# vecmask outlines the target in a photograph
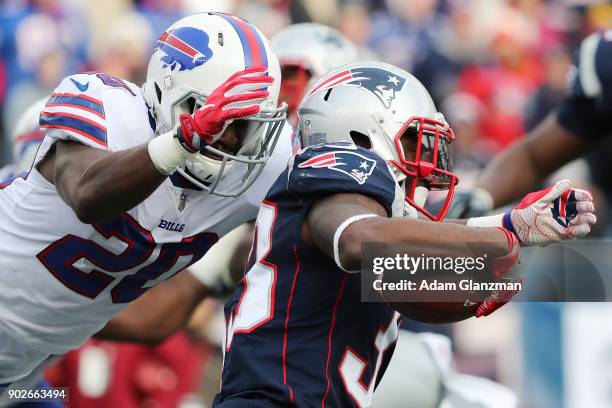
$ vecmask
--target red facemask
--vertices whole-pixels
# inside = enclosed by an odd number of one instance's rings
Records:
[[[394,141],[396,151],[400,160],[393,160],[389,162],[407,176],[405,189],[406,193],[405,200],[413,207],[430,219],[436,221],[442,221],[448,212],[454,194],[455,186],[458,182],[457,176],[452,173],[452,163],[450,155],[449,145],[454,139],[454,134],[452,130],[446,123],[423,117],[411,117],[395,136]],[[430,190],[447,190],[447,194],[443,205],[436,214],[432,214],[423,207],[415,202],[415,191],[418,186],[423,186]],[[413,160],[407,160],[402,142],[402,137],[415,137],[416,148]]]

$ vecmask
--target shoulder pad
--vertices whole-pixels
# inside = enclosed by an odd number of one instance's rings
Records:
[[[361,194],[373,197],[383,205],[390,215],[395,196],[397,183],[386,162],[371,151],[354,145],[350,143],[335,143],[310,146],[302,150],[290,163],[288,179],[288,190],[303,196],[317,196],[341,193],[350,193]]]
[[[364,184],[375,169],[381,159],[370,151],[356,146],[350,143],[341,143],[314,145],[302,150],[297,156],[294,162],[294,170],[305,169],[320,169],[333,172],[328,174],[328,178],[345,178],[349,177],[359,184]]]
[[[40,115],[40,127],[48,135],[54,138],[76,140],[92,146],[106,148],[107,144],[106,114],[102,92],[102,84],[89,74],[76,74],[63,79],[60,84],[50,96]]]

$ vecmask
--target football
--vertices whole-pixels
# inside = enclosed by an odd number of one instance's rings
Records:
[[[491,294],[490,277],[486,270],[459,274],[446,271],[428,271],[427,276],[412,275],[407,279],[405,274],[387,272],[378,278],[382,281],[379,285],[378,294],[397,311],[409,319],[425,323],[440,324],[458,322],[474,316],[479,304]]]

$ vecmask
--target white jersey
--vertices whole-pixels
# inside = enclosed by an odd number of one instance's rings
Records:
[[[81,223],[71,208],[61,199],[56,190],[34,167],[26,178],[18,178],[0,190],[0,286],[0,334],[25,343],[34,350],[52,354],[64,353],[79,346],[127,304],[149,288],[169,278],[201,257],[216,240],[239,225],[256,217],[260,202],[278,176],[283,171],[292,152],[291,128],[287,124],[271,157],[261,175],[245,193],[235,198],[226,198],[176,186],[176,177],[170,177],[146,200],[117,219],[94,225]],[[146,105],[137,86],[102,74],[79,74],[64,79],[52,95],[41,114],[40,123],[45,136],[35,160],[39,162],[53,146],[56,140],[74,140],[95,148],[117,151],[145,144],[154,137]],[[234,171],[221,180],[220,186],[223,190],[241,182],[240,171]]]

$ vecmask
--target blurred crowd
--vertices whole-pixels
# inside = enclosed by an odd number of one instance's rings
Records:
[[[140,84],[144,82],[149,56],[156,39],[164,29],[183,15],[201,11],[215,10],[236,14],[252,22],[270,37],[289,24],[310,21],[317,21],[337,28],[349,39],[359,46],[362,59],[377,59],[395,64],[413,73],[425,85],[456,132],[455,161],[459,168],[460,187],[467,187],[483,165],[494,155],[540,122],[564,95],[567,78],[571,73],[573,55],[582,38],[595,30],[612,27],[612,3],[584,0],[199,0],[4,0],[0,5],[0,166],[11,161],[10,135],[20,114],[33,102],[51,93],[62,77],[75,72],[100,71]],[[470,356],[470,347],[465,347],[463,356],[477,373],[511,383],[516,380],[492,369],[487,356]],[[493,341],[509,342],[504,333],[519,325],[511,312],[492,321],[505,322]],[[479,343],[471,322],[456,334],[458,345]],[[516,359],[506,357],[509,372],[516,368]],[[594,157],[591,165],[599,165]]]
[[[562,97],[577,46],[586,35],[596,30],[612,26],[612,3],[595,0],[205,0],[110,0],[102,2],[90,0],[4,0],[0,5],[0,166],[11,161],[10,135],[20,114],[35,101],[49,94],[64,76],[75,72],[100,71],[140,84],[144,82],[149,55],[156,40],[164,29],[183,15],[203,11],[215,10],[239,15],[255,24],[270,38],[283,28],[293,23],[315,21],[335,27],[360,48],[360,59],[377,59],[397,65],[414,74],[426,87],[457,134],[454,156],[455,166],[460,179],[459,190],[469,188],[481,167],[494,155],[536,125]],[[589,172],[589,167],[596,169],[607,163],[612,152],[605,146],[586,161],[571,168],[574,183],[592,182],[602,185],[602,191],[612,191],[604,171]],[[600,209],[600,229],[608,223],[604,204]]]
[[[259,27],[270,37],[288,24],[307,21],[317,21],[336,27],[361,48],[363,59],[380,59],[407,69],[423,82],[458,133],[458,156],[477,165],[523,134],[543,117],[563,92],[573,53],[580,40],[589,32],[612,25],[612,4],[583,0],[254,0],[111,0],[102,2],[73,0],[5,0],[0,7],[0,110],[3,145],[0,164],[10,160],[6,142],[17,117],[32,102],[49,93],[66,74],[82,71],[102,71],[140,84],[144,80],[149,53],[155,40],[164,28],[183,15],[204,10],[226,11],[242,16]]]

